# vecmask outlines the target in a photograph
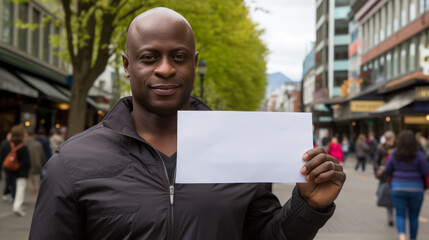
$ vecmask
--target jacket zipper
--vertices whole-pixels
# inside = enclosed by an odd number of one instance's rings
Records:
[[[165,175],[168,183],[169,185],[169,193],[170,207],[169,205],[170,220],[168,223],[169,228],[168,235],[168,239],[174,240],[174,237],[174,190],[175,179],[176,171],[176,167],[173,174],[172,183],[170,183],[167,170],[163,160],[157,149],[156,149],[146,142],[157,154],[160,159],[163,166]]]
[[[168,239],[174,239],[174,188],[176,171],[176,167],[173,174],[173,180],[171,184],[170,182],[167,170],[162,158],[160,154],[157,149],[156,149],[151,145],[149,143],[142,139],[138,139],[134,137],[115,130],[103,124],[102,126],[108,128],[112,131],[121,135],[122,135],[141,141],[146,144],[156,152],[163,166],[166,179],[169,186],[168,191],[170,204],[169,206],[169,210],[170,216],[168,224],[169,228],[168,235]]]

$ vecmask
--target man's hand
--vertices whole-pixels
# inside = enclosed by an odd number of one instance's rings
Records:
[[[302,174],[306,175],[307,183],[297,183],[298,189],[302,196],[309,206],[318,210],[323,210],[333,203],[339,194],[346,179],[346,175],[343,171],[342,165],[338,164],[338,160],[325,152],[323,148],[319,147],[308,151],[303,155],[303,159],[306,163],[301,169]]]

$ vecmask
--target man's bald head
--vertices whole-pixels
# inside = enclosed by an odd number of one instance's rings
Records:
[[[151,29],[156,30],[164,29],[168,29],[172,24],[183,30],[183,34],[190,34],[194,52],[195,50],[195,39],[194,34],[192,28],[187,20],[183,16],[176,12],[170,9],[162,7],[157,7],[144,12],[139,15],[130,23],[127,34],[126,47],[127,55],[129,47],[134,38],[139,37],[144,37],[145,33],[151,32]]]

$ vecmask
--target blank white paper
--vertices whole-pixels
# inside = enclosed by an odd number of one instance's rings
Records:
[[[300,173],[300,169],[303,165],[302,155],[308,150],[312,148],[312,118],[311,113],[265,112],[210,111],[178,111],[178,139],[176,183],[241,183],[264,182],[277,182],[286,183],[305,182],[304,176]]]

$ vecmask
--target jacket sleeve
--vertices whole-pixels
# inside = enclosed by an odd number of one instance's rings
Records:
[[[290,198],[282,208],[276,197],[265,189],[259,188],[259,193],[257,193],[249,208],[245,224],[244,233],[245,239],[271,239],[294,240],[309,240],[314,238],[318,231],[328,220],[333,215],[335,208],[335,204],[330,205],[325,212],[320,212],[313,209],[307,205],[305,201],[301,196],[297,188],[295,187]]]
[[[85,223],[84,212],[76,205],[76,198],[73,189],[73,184],[69,173],[65,165],[61,160],[60,154],[55,153],[42,170],[42,179],[34,212],[31,226],[29,239],[34,240],[52,240],[56,239],[69,240],[75,240],[84,239],[84,221]]]

